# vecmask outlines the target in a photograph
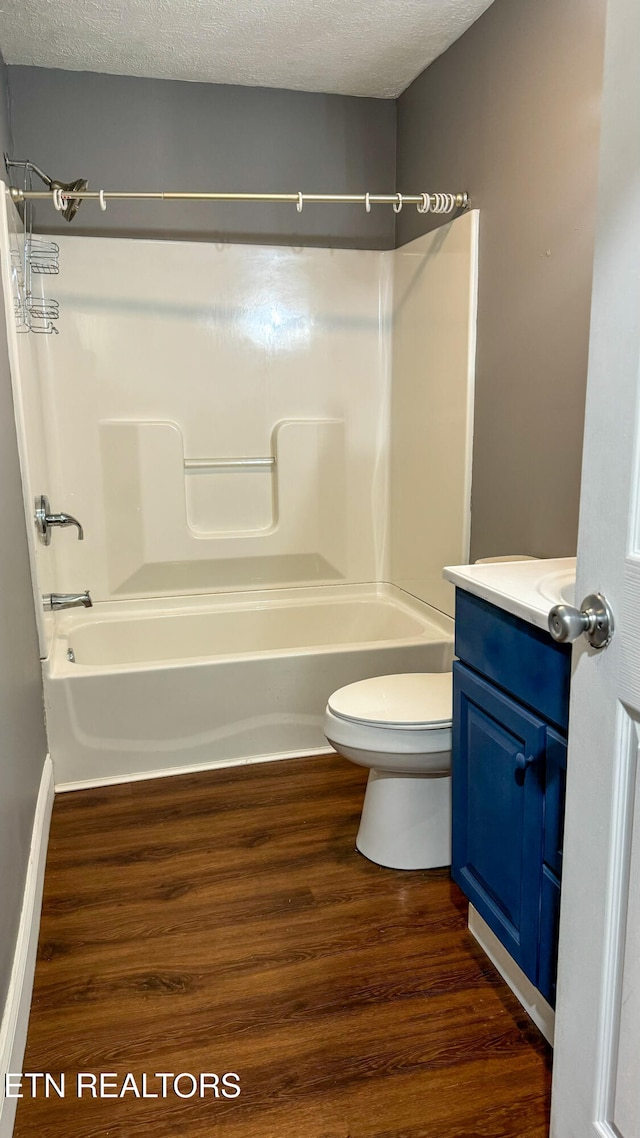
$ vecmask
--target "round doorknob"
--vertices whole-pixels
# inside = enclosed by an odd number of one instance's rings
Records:
[[[611,640],[614,629],[614,620],[612,611],[605,597],[600,593],[588,595],[583,601],[580,610],[568,605],[556,605],[550,610],[548,618],[548,628],[553,639],[561,643],[575,641],[583,632],[594,649],[604,648]]]
[[[561,604],[553,607],[550,612],[548,620],[549,630],[553,639],[561,643],[574,641],[588,629],[588,617],[576,608],[565,604]]]

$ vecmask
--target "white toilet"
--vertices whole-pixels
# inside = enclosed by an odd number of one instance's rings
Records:
[[[370,770],[356,845],[357,849],[370,860],[383,866],[399,869],[425,869],[451,865],[451,781],[452,677],[450,673],[414,673],[377,677],[353,683],[338,690],[330,696],[325,713],[324,734],[339,754]]]

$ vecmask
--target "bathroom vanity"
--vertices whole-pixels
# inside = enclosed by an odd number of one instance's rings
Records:
[[[472,903],[470,927],[487,928],[506,951],[496,963],[517,992],[517,975],[523,974],[537,992],[522,1002],[529,1005],[539,992],[550,1007],[555,1005],[555,993],[571,654],[570,646],[556,643],[547,632],[548,613],[553,604],[569,599],[576,566],[573,559],[459,567],[445,570],[445,576],[456,585],[456,662],[454,666],[452,875]],[[515,963],[515,983],[509,973],[509,961]]]

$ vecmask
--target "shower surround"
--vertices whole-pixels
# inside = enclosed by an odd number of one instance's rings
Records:
[[[7,321],[41,640],[50,743],[59,787],[84,785],[210,765],[323,751],[322,713],[328,693],[343,683],[387,671],[440,670],[451,665],[452,639],[450,599],[440,581],[441,565],[467,557],[475,312],[477,216],[471,213],[394,253],[74,237],[59,237],[61,273],[45,282],[60,304],[59,335],[17,334],[10,310]],[[54,509],[78,516],[86,533],[81,543],[70,530],[55,530],[47,548],[38,541],[32,521],[32,500],[44,492]],[[18,215],[3,193],[1,232],[5,295],[14,287],[8,261],[21,242]],[[94,609],[43,615],[40,594],[89,588]]]
[[[389,273],[379,253],[71,237],[59,239],[61,272],[55,281],[61,314],[60,335],[40,338],[40,369],[52,419],[52,502],[66,501],[87,528],[84,544],[63,540],[55,543],[63,591],[76,579],[88,580],[94,600],[188,594],[256,587],[378,580],[382,574],[388,381]]]

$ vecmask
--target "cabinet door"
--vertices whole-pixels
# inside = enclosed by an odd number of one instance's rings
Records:
[[[452,876],[534,985],[537,981],[540,897],[541,893],[544,789],[543,785],[546,724],[464,665],[454,663]]]
[[[567,740],[550,729],[547,734],[545,787],[543,869],[541,892],[538,978],[538,987],[551,1006],[555,1007],[560,897],[560,880],[562,865],[563,828],[566,778]]]
[[[547,735],[546,754],[545,800],[544,851],[544,862],[550,867],[557,878],[561,878],[566,782],[567,740],[550,728]]]
[[[541,894],[538,980],[537,987],[551,1006],[555,1008],[560,900],[560,882],[546,864],[543,869]]]

